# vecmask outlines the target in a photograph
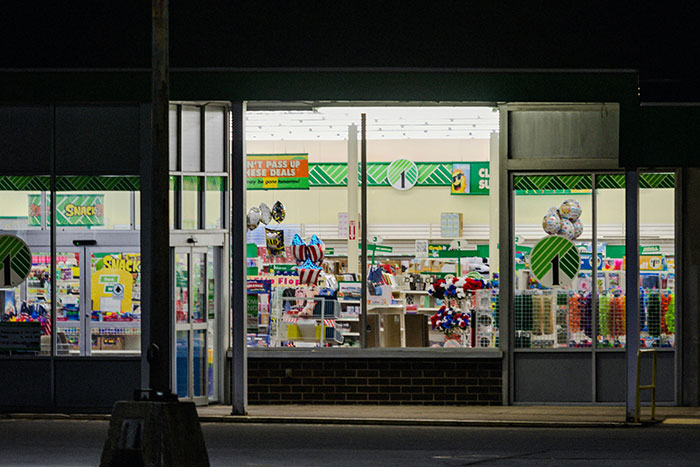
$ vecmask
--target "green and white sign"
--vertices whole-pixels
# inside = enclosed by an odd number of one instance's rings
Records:
[[[57,217],[56,226],[104,226],[104,195],[100,194],[57,194],[56,197],[57,208],[56,213]],[[28,224],[31,226],[37,226],[41,225],[41,195],[29,195],[29,209]],[[50,222],[50,214],[47,218],[47,226]]]
[[[23,283],[28,276],[31,269],[31,263],[32,259],[31,252],[27,244],[21,239],[13,235],[0,235],[0,288],[11,288]]]
[[[407,190],[415,186],[418,179],[418,169],[415,162],[405,159],[397,159],[390,164],[387,169],[387,180],[392,187],[399,190]]]
[[[578,273],[580,265],[580,255],[574,243],[566,238],[558,236],[548,236],[539,241],[533,248],[530,257],[530,263],[532,272],[536,279],[545,287],[558,287],[570,285]]]

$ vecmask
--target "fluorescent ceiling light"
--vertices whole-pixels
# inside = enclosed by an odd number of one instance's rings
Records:
[[[499,130],[499,118],[496,109],[489,107],[432,107],[320,107],[310,111],[297,110],[285,111],[250,111],[246,113],[246,138],[251,141],[278,140],[346,140],[349,125],[354,124],[359,127],[362,113],[367,114],[367,137],[374,140],[389,139],[454,139],[489,138],[490,134]]]

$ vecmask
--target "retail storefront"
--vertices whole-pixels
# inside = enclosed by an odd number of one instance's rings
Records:
[[[229,73],[192,76],[174,72],[170,121],[171,276],[173,327],[173,391],[198,403],[230,401],[239,413],[249,403],[323,402],[328,403],[624,403],[628,328],[632,311],[622,305],[636,300],[626,283],[640,261],[640,307],[634,311],[642,344],[659,349],[660,402],[693,403],[693,353],[687,346],[695,310],[685,310],[682,241],[688,238],[677,212],[687,211],[686,182],[672,166],[636,171],[650,159],[631,157],[641,126],[634,74],[482,73]],[[77,407],[101,409],[139,388],[146,364],[140,338],[138,289],[139,276],[139,160],[147,156],[148,106],[95,105],[2,106],[11,163],[5,169],[3,232],[22,237],[32,250],[32,279],[14,290],[14,310],[26,302],[29,317],[42,328],[44,347],[24,352],[8,349],[0,364],[18,377],[6,382],[5,410]],[[364,224],[347,197],[360,162],[349,156],[347,122],[315,138],[291,138],[269,130],[263,113],[284,110],[280,97],[302,108],[363,106],[367,119],[367,216]],[[540,224],[551,216],[566,236],[579,220],[583,230],[571,234],[578,260],[570,282],[542,289],[557,268],[534,272],[530,254],[539,240],[550,236]],[[390,105],[418,108],[413,126],[431,109],[478,112],[470,116],[431,116],[410,131],[437,133],[418,138],[379,112]],[[336,284],[341,296],[317,298],[296,283],[320,279],[317,291]],[[362,250],[368,253],[370,287],[360,278]],[[69,214],[81,214],[87,224],[60,225]],[[130,283],[132,290],[110,287],[111,275]],[[286,131],[318,134],[303,121]],[[580,216],[564,216],[564,206],[580,206]],[[199,99],[216,99],[230,104],[199,104]],[[543,102],[548,104],[515,106],[509,102]],[[635,204],[640,206],[639,219],[628,213]],[[82,176],[89,184],[66,184]],[[41,287],[50,297],[40,304]],[[371,304],[362,304],[363,286]],[[230,144],[232,168],[225,163]],[[638,180],[638,191],[627,180]]]
[[[248,305],[246,326],[249,351],[249,396],[252,401],[280,403],[301,401],[415,403],[616,403],[625,402],[626,288],[625,175],[618,168],[619,106],[615,104],[559,104],[479,106],[436,105],[352,107],[320,103],[309,110],[247,112]],[[676,174],[672,171],[640,172],[639,206],[640,276],[640,346],[659,350],[659,402],[677,402],[676,303]],[[369,270],[369,303],[362,317],[357,263],[352,260],[354,226],[349,174],[354,168],[353,123],[359,122],[361,112],[367,115]],[[533,247],[549,236],[567,238],[576,258],[567,281],[556,266],[556,281],[531,264]],[[287,190],[282,182],[265,186],[260,168],[286,166],[295,157],[304,163],[304,184]],[[309,248],[320,238],[327,252],[312,281],[303,275],[314,268],[299,257],[299,248]],[[391,183],[392,165],[406,161],[406,169],[396,184]],[[285,218],[260,215],[274,206],[284,206]],[[513,249],[499,252],[504,231]],[[501,172],[507,182],[499,192]],[[512,271],[504,281],[499,272]],[[499,145],[512,151],[499,153]]]

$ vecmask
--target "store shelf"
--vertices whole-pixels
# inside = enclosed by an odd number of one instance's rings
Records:
[[[360,335],[360,333],[359,332],[355,332],[347,331],[348,332],[341,331],[341,334],[345,337],[359,337]]]
[[[420,307],[416,310],[419,312],[428,312],[433,313],[439,311],[441,307]]]
[[[343,299],[339,300],[339,303],[349,305],[359,305],[361,304],[361,300],[341,300]]]
[[[141,328],[141,322],[139,321],[91,321],[89,326],[93,329],[98,328],[112,328],[116,329],[133,328]]]
[[[336,321],[349,322],[359,322],[359,317],[339,317],[341,318],[337,318]]]
[[[375,305],[371,305],[368,307],[368,311],[370,311],[376,309],[404,309],[406,305],[396,304],[389,305],[373,304]]]
[[[428,295],[428,292],[425,290],[400,290],[401,293],[408,295]]]

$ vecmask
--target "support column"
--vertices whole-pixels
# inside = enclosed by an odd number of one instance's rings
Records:
[[[231,376],[231,398],[233,415],[246,415],[248,402],[247,384],[246,295],[246,239],[247,227],[244,221],[246,209],[246,177],[245,120],[246,104],[242,102],[234,102],[231,107],[232,116],[233,134],[231,161],[231,203],[232,207],[230,223],[230,234],[232,249],[232,269],[231,273],[232,281],[231,301],[232,319],[232,356],[230,372]]]
[[[347,205],[349,231],[353,232],[355,238],[350,238],[349,232],[345,232],[348,238],[347,244],[348,250],[348,272],[358,274],[358,255],[359,255],[357,230],[358,222],[358,187],[358,161],[357,138],[357,125],[351,124],[348,129],[347,184],[347,194],[348,198]]]
[[[681,170],[676,178],[676,273],[677,281],[675,306],[676,320],[676,340],[677,370],[680,374],[679,389],[679,403],[684,406],[698,406],[700,402],[700,321],[697,305],[700,301],[700,238],[697,234],[700,230],[700,218],[696,215],[694,201],[700,198],[700,168],[686,168]]]
[[[499,232],[499,214],[500,210],[499,201],[499,182],[500,174],[499,151],[499,133],[493,133],[490,135],[489,180],[489,263],[491,278],[494,273],[499,271],[499,256],[498,252]]]
[[[362,240],[360,272],[362,284],[361,291],[361,305],[360,328],[361,348],[367,348],[367,319],[368,303],[367,260],[367,194],[367,169],[366,146],[366,113],[361,115],[361,164],[362,172],[361,199],[361,236]],[[375,332],[379,332],[378,328]]]
[[[637,366],[637,354],[639,347],[640,326],[639,313],[639,234],[638,230],[639,220],[639,185],[638,172],[634,170],[625,170],[625,184],[626,216],[625,223],[626,237],[625,241],[626,247],[625,261],[626,291],[626,353],[625,357],[626,365],[626,421],[634,421],[635,409],[636,376]]]
[[[168,397],[172,387],[172,371],[171,366],[173,330],[172,301],[170,286],[169,213],[168,193],[169,189],[169,75],[168,44],[168,12],[167,1],[153,1],[152,82],[151,125],[151,154],[146,154],[141,159],[140,175],[142,228],[141,233],[142,278],[142,307],[144,314],[142,336],[142,354],[149,364],[149,388]]]

